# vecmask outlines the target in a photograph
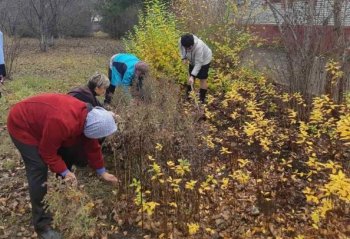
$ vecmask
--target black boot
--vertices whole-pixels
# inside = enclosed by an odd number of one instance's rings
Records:
[[[189,100],[190,98],[190,93],[192,90],[192,89],[191,85],[186,85],[186,100]]]
[[[200,96],[199,99],[200,97],[200,102],[203,104],[207,103],[206,102],[206,97],[207,89],[200,89],[200,93],[199,91],[200,95]]]

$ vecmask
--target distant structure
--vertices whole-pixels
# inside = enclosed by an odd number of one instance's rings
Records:
[[[270,8],[266,0],[252,0],[251,7],[254,12],[251,17],[250,15],[249,23],[251,31],[255,33],[264,39],[269,43],[279,40],[281,35],[279,27],[283,27],[284,20],[279,14],[275,14]],[[335,34],[333,6],[335,0],[316,0],[315,7],[313,10],[314,21],[312,26],[324,35],[325,39],[323,39],[323,45],[327,48],[333,44],[335,39]],[[278,0],[271,0],[269,1],[276,10],[278,12],[285,14],[295,21],[293,27],[298,36],[303,36],[306,28],[310,26],[307,20],[307,16],[305,8],[307,1],[303,0],[293,1],[292,6],[287,4],[292,1]],[[341,12],[342,19],[341,20],[342,29],[343,33],[348,40],[350,40],[350,5],[348,1],[343,1]]]
[[[92,32],[96,32],[101,31],[102,27],[101,28],[101,23],[102,17],[98,15],[94,16],[93,16],[91,20],[92,24]]]

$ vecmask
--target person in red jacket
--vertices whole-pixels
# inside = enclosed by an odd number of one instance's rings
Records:
[[[25,168],[29,186],[29,190],[32,207],[32,214],[34,227],[40,238],[61,238],[59,233],[51,228],[52,217],[50,213],[45,211],[46,207],[42,202],[47,190],[46,184],[48,172],[48,168],[53,172],[62,176],[65,181],[70,181],[77,182],[76,176],[67,166],[69,162],[65,162],[58,153],[60,148],[65,147],[70,147],[76,144],[82,144],[89,164],[105,181],[117,183],[118,179],[114,175],[107,173],[105,168],[100,145],[98,139],[112,134],[117,131],[117,126],[111,113],[100,107],[93,107],[69,95],[57,94],[40,94],[26,99],[14,105],[11,109],[8,116],[7,125],[9,133],[13,142],[19,151],[25,164]]]

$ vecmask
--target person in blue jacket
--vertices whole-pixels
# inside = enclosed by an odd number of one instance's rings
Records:
[[[3,34],[0,30],[0,87],[3,84],[5,79],[6,73],[5,63],[4,58],[3,41]],[[0,93],[0,99],[2,95],[2,94],[1,90]]]
[[[129,91],[130,85],[131,87],[136,79],[136,86],[139,91],[142,87],[142,81],[144,77],[147,73],[149,68],[147,64],[139,59],[135,55],[126,53],[120,53],[112,56],[110,60],[109,70],[109,74],[108,74],[110,82],[110,86],[106,91],[104,103],[107,104],[111,103],[112,97],[115,91],[116,87],[122,87]]]

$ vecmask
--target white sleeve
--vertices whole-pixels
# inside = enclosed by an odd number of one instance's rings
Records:
[[[197,74],[198,74],[200,70],[203,65],[204,59],[203,60],[204,56],[204,48],[202,45],[197,51],[197,53],[196,51],[194,58],[195,56],[194,62],[195,64],[193,69],[191,73],[192,76],[197,76]]]

